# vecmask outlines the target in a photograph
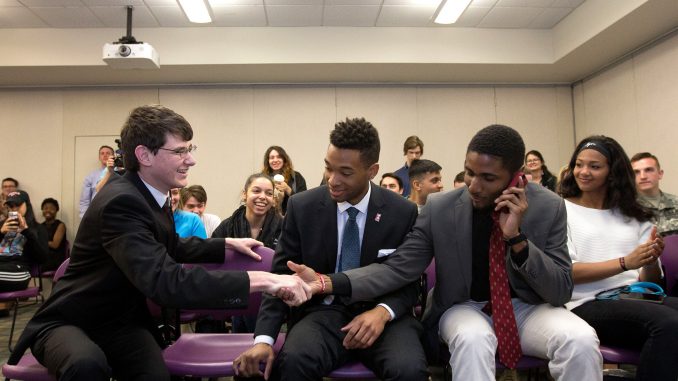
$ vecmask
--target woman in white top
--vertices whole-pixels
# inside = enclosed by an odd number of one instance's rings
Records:
[[[664,243],[650,222],[651,213],[637,202],[634,175],[630,162],[623,149],[614,139],[603,136],[592,136],[579,143],[569,163],[569,171],[561,185],[561,192],[566,204],[568,220],[568,246],[573,262],[573,279],[575,285],[571,301],[565,306],[589,323],[596,330],[601,343],[641,350],[641,357],[636,376],[636,380],[678,380],[678,298],[665,298],[663,304],[625,300],[596,300],[595,296],[600,292],[627,285],[637,281],[660,282],[662,275],[659,258],[663,250]]]

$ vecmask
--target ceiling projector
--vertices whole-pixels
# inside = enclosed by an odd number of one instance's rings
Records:
[[[159,59],[157,51],[149,44],[141,42],[137,43],[118,43],[106,43],[103,47],[103,61],[107,63],[110,67],[118,69],[155,69],[159,68]]]

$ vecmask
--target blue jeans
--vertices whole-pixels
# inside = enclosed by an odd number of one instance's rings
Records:
[[[672,297],[666,297],[663,304],[659,304],[641,301],[618,300],[591,301],[571,310],[591,325],[595,329],[601,344],[641,350],[640,363],[637,370],[637,380],[668,381],[676,381],[678,377],[678,298]]]

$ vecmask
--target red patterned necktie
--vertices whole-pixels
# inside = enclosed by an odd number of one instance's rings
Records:
[[[506,245],[502,238],[503,233],[499,224],[499,211],[492,214],[493,226],[490,238],[489,259],[490,277],[489,275],[491,299],[483,310],[491,314],[496,337],[498,341],[498,347],[499,361],[510,369],[515,369],[517,363],[522,354],[516,322],[510,295],[510,288],[506,268]]]

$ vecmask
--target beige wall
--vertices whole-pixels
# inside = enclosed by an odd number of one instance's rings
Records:
[[[553,169],[566,160],[573,146],[572,106],[569,87],[415,86],[243,86],[239,87],[181,88],[126,88],[31,90],[0,91],[0,134],[12,137],[12,144],[4,147],[0,164],[0,176],[16,176],[38,206],[44,197],[56,197],[62,204],[61,219],[66,222],[72,240],[77,224],[77,202],[83,177],[88,171],[97,167],[96,151],[102,140],[118,133],[125,118],[132,108],[140,104],[159,103],[167,105],[186,117],[194,127],[198,165],[191,170],[190,183],[203,184],[209,193],[208,211],[225,218],[237,207],[241,187],[246,177],[261,168],[264,149],[274,144],[283,146],[291,156],[296,169],[304,175],[310,187],[320,184],[329,133],[336,121],[347,117],[364,116],[379,129],[382,144],[380,173],[394,170],[403,165],[402,144],[407,135],[418,134],[425,143],[425,157],[442,164],[445,187],[450,190],[453,176],[462,169],[465,149],[470,137],[480,128],[492,123],[503,123],[513,126],[523,134],[528,149],[540,149]],[[86,149],[91,149],[91,156],[87,158]]]
[[[593,134],[603,134],[615,138],[624,148],[629,156],[642,151],[650,151],[658,157],[665,172],[665,176],[661,183],[661,188],[671,193],[678,193],[678,157],[675,153],[675,137],[678,130],[678,35],[673,37],[637,55],[602,73],[575,86],[573,92],[577,140]]]

